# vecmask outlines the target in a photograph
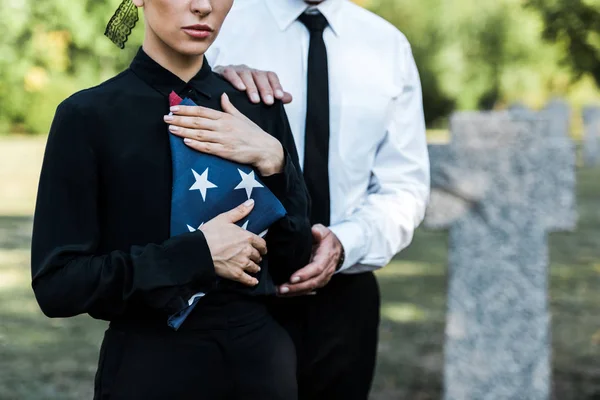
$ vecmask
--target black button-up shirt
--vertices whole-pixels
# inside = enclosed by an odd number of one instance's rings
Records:
[[[285,149],[285,165],[282,173],[262,178],[263,182],[280,199],[288,215],[270,227],[267,237],[269,267],[260,272],[259,288],[249,289],[232,282],[226,287],[250,294],[273,294],[273,282],[261,290],[260,286],[272,278],[277,283],[282,283],[309,261],[312,243],[309,220],[309,199],[301,174],[296,149],[282,103],[270,107],[263,104],[255,105],[248,101],[245,93],[239,92],[212,71],[206,60],[198,74],[186,83],[154,61],[140,49],[129,69],[98,86],[73,95],[58,107],[48,139],[40,181],[34,223],[32,254],[33,288],[42,310],[49,316],[63,317],[86,313],[96,318],[110,320],[142,315],[165,315],[181,309],[195,292],[213,290],[216,278],[210,251],[202,232],[198,231],[170,238],[170,210],[172,183],[172,164],[167,126],[162,117],[169,112],[168,94],[173,90],[183,97],[189,97],[199,105],[220,110],[220,95],[226,91],[235,107],[280,141]]]

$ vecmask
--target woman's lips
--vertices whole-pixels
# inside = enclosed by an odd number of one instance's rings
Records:
[[[201,39],[209,37],[212,34],[213,30],[209,26],[205,25],[195,25],[193,26],[187,26],[182,28],[183,31],[190,36],[194,38],[199,38]]]

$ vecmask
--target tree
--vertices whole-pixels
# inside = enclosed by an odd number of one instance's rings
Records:
[[[118,4],[118,0],[105,1],[89,0],[0,0],[0,133],[15,131],[42,133],[46,132],[59,102],[76,91],[99,83],[126,67],[141,40],[142,28],[133,33],[132,43],[123,51],[119,51],[103,34],[105,25]]]
[[[579,102],[588,101],[591,95],[597,95],[585,79],[577,79],[589,72],[600,86],[600,0],[353,0],[385,18],[400,29],[410,40],[422,80],[426,120],[429,127],[441,127],[454,109],[489,109],[518,100],[533,106],[541,106],[552,95],[568,96],[574,89],[585,85],[585,96],[579,96]],[[142,40],[143,28],[135,29],[124,51],[118,50],[103,34],[105,26],[120,0],[0,0],[0,133],[17,132],[46,133],[58,103],[69,95],[83,88],[98,84],[127,66]]]
[[[544,42],[541,36],[543,25],[540,17],[534,10],[524,9],[522,0],[499,0],[495,1],[463,0],[371,0],[365,4],[369,9],[386,18],[403,32],[409,39],[422,77],[426,118],[429,126],[434,126],[444,122],[449,113],[455,109],[490,109],[514,101],[524,101],[533,106],[540,105],[552,94],[555,86],[554,81],[565,74],[558,65],[558,56],[555,45]]]
[[[528,6],[538,11],[541,15],[545,24],[543,35],[546,40],[552,42],[558,42],[566,50],[561,61],[571,67],[577,80],[587,73],[592,74],[597,86],[600,86],[600,2],[596,0],[528,0]]]

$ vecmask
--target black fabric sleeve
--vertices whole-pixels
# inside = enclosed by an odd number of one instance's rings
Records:
[[[67,100],[60,105],[56,112],[47,143],[38,191],[34,223],[31,260],[32,284],[37,300],[43,312],[50,317],[68,317],[87,312],[95,318],[110,320],[123,314],[134,301],[167,314],[179,311],[193,292],[212,286],[216,278],[209,248],[201,231],[170,238],[163,243],[134,246],[128,251],[116,251],[98,255],[98,245],[101,234],[98,221],[98,205],[99,181],[97,163],[94,150],[94,121],[73,101]]]
[[[288,282],[291,275],[308,264],[311,257],[313,240],[309,218],[310,204],[310,198],[301,171],[296,147],[287,116],[282,103],[278,103],[270,108],[272,112],[268,132],[280,141],[284,149],[284,167],[282,172],[271,176],[261,178],[265,184],[279,199],[287,211],[287,215],[271,226],[266,237],[269,261],[269,269],[275,283],[280,284]]]

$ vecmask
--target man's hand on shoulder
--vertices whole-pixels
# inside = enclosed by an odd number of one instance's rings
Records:
[[[293,99],[291,94],[284,91],[280,83],[279,78],[274,72],[256,70],[244,65],[236,65],[234,66],[216,66],[213,71],[222,76],[236,88],[242,91],[246,91],[250,101],[256,104],[262,100],[265,104],[270,105],[274,104],[275,99],[280,100],[285,104],[291,103]]]
[[[279,295],[283,297],[291,297],[312,294],[315,290],[323,287],[328,284],[343,258],[343,248],[341,243],[335,234],[330,229],[320,224],[312,226],[312,232],[314,240],[313,253],[311,261],[309,264],[292,275],[290,282],[279,287]]]

